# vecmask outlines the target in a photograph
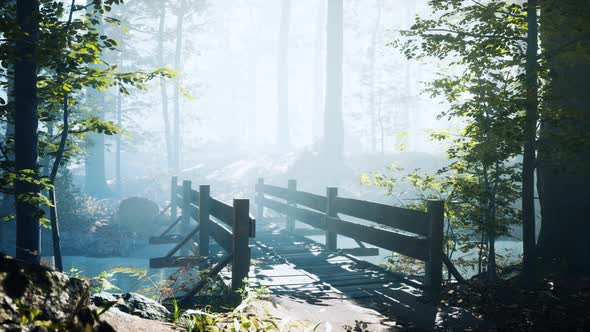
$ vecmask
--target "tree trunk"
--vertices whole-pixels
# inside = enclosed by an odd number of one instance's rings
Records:
[[[106,181],[105,162],[105,139],[104,134],[91,133],[86,136],[87,152],[85,159],[85,189],[88,194],[98,197],[104,197],[110,195],[111,191],[108,186]],[[100,117],[104,115],[105,98],[103,93],[91,88],[87,88],[87,105],[92,109],[95,116]],[[102,17],[98,14],[93,14],[98,16],[100,22],[97,28],[98,32],[102,34]],[[94,0],[87,0],[88,10],[89,14],[92,11]]]
[[[538,44],[537,19],[537,0],[528,0],[528,9],[527,13],[528,29],[526,70],[527,82],[527,104],[524,133],[525,137],[523,158],[522,183],[523,242],[523,257],[524,277],[523,281],[525,286],[533,286],[535,279],[535,207],[534,200],[535,146],[537,130],[538,112],[537,59]]]
[[[288,55],[290,16],[291,0],[281,0],[281,15],[279,33],[278,58],[277,79],[278,116],[277,143],[280,150],[288,149],[290,145],[289,122],[289,108],[288,106],[289,96],[288,80],[289,82],[288,65]]]
[[[377,5],[377,18],[376,18],[372,33],[371,44],[369,52],[370,64],[370,89],[369,106],[370,126],[371,152],[377,152],[377,127],[376,102],[376,55],[377,39],[381,24],[381,18],[384,4],[384,0],[377,0],[376,7]]]
[[[5,126],[4,139],[2,144],[6,150],[6,161],[8,165],[14,166],[14,146],[13,142],[15,133],[14,120],[15,113],[14,108],[14,63],[8,63],[6,72],[7,74],[6,109],[7,109]],[[8,231],[13,225],[12,223],[0,222],[0,251],[12,256],[15,256],[14,247],[14,239],[8,237]],[[0,210],[0,216],[2,217],[12,215],[15,211],[15,202],[13,193],[4,193],[1,195]],[[14,6],[13,12],[16,12],[16,0],[9,0],[10,6]]]
[[[122,138],[122,134],[117,134],[115,144],[116,142],[115,161],[115,174],[116,192],[121,194],[122,185],[121,166]],[[122,124],[122,96],[119,90],[117,92],[116,119],[117,127],[121,128]]]
[[[181,83],[180,78],[177,78],[177,85],[174,90],[173,101],[174,126],[173,129],[173,147],[174,151],[173,156],[173,169],[175,173],[178,173],[180,169],[180,156],[181,152],[180,131],[180,85]],[[183,31],[183,27],[185,14],[184,9],[185,11],[184,1],[181,1],[181,5],[177,12],[176,33],[176,46],[175,51],[174,66],[177,71],[182,71],[182,53]]]
[[[39,31],[39,0],[19,0],[17,4],[17,21],[21,34],[16,43],[15,84],[15,164],[17,173],[30,172],[28,176],[38,178],[38,167],[37,163],[38,153],[37,72],[36,54]],[[40,210],[38,204],[34,201],[26,198],[37,197],[40,192],[39,186],[29,181],[17,181],[15,183],[15,195],[20,198],[16,200],[16,222],[17,228],[16,257],[28,263],[35,264],[40,264]]]
[[[590,56],[590,9],[586,0],[567,1],[548,0],[541,2],[541,36],[549,71],[548,92],[545,97],[538,147],[538,189],[541,199],[542,224],[538,249],[540,255],[548,259],[555,258],[565,262],[571,272],[590,272],[590,242],[588,238],[590,227],[588,220],[590,213],[590,122],[590,64],[587,60]]]
[[[327,41],[326,64],[326,94],[324,118],[324,140],[323,153],[328,162],[337,164],[342,160],[344,132],[343,131],[342,106],[342,102],[343,52],[343,0],[328,0],[327,19]]]
[[[318,0],[318,8],[316,26],[316,33],[314,55],[314,110],[312,118],[312,140],[315,141],[322,137],[322,115],[325,107],[324,102],[325,74],[325,57],[324,53],[326,45],[326,4],[325,0]]]
[[[160,77],[160,86],[162,109],[165,142],[167,155],[168,171],[172,171],[174,163],[174,153],[172,147],[168,106],[167,80],[163,77]],[[156,49],[158,65],[162,67],[165,67],[164,54],[165,26],[165,18],[166,10],[165,1],[161,5],[161,10],[159,20],[158,40],[157,51]]]

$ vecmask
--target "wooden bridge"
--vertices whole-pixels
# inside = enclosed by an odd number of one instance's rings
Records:
[[[190,181],[183,181],[182,187],[177,185],[177,177],[172,177],[171,223],[165,231],[149,241],[153,244],[176,244],[164,257],[152,258],[149,265],[154,268],[191,265],[207,271],[207,276],[184,295],[183,301],[188,300],[206,286],[207,280],[214,275],[220,275],[233,290],[240,288],[248,276],[249,284],[267,286],[274,295],[287,296],[314,304],[322,303],[336,299],[349,301],[376,310],[386,316],[427,325],[421,327],[428,328],[434,324],[436,309],[429,301],[440,291],[442,281],[444,201],[427,201],[427,212],[402,208],[338,196],[338,188],[327,188],[325,196],[299,191],[295,180],[289,180],[287,187],[268,185],[260,178],[255,188],[257,219],[252,218],[249,209],[249,200],[235,198],[232,205],[211,197],[209,185],[200,185],[198,190],[192,189]],[[378,255],[378,247],[425,262],[425,273],[424,277],[408,276],[391,272],[362,260],[357,257]],[[339,235],[353,239],[358,244],[357,248],[339,249],[338,243]],[[324,243],[315,242],[305,236],[321,234],[325,239]]]

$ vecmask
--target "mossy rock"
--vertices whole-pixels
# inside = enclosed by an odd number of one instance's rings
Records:
[[[156,203],[148,199],[140,197],[131,197],[121,201],[121,202],[114,216],[114,222],[123,227],[142,236],[151,236],[159,227],[160,221],[158,217],[159,213],[159,208]]]

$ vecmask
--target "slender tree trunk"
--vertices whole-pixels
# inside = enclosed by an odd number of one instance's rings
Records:
[[[373,28],[371,42],[371,46],[369,51],[370,65],[370,86],[369,107],[370,125],[371,151],[376,153],[377,149],[377,119],[375,107],[376,99],[376,55],[377,39],[381,24],[381,18],[384,4],[384,0],[377,0],[376,2],[377,16],[375,20],[375,24]]]
[[[278,107],[278,116],[277,144],[280,150],[288,149],[290,145],[289,120],[289,92],[288,55],[290,15],[291,0],[281,0],[281,16],[279,32],[278,59],[277,77]]]
[[[58,148],[55,159],[50,172],[49,177],[50,184],[54,186],[55,182],[64,154],[67,142],[69,127],[69,106],[68,95],[64,90],[63,109],[63,125]],[[50,218],[52,230],[53,248],[56,269],[59,271],[63,271],[63,267],[61,251],[60,237],[59,224],[57,210],[57,204],[55,192],[55,187],[49,190],[49,199],[52,204],[50,208]]]
[[[541,40],[549,71],[548,89],[544,99],[538,146],[538,189],[541,199],[542,226],[537,249],[539,254],[546,259],[557,259],[565,262],[571,272],[590,273],[590,242],[588,238],[590,227],[588,220],[590,213],[590,141],[590,64],[590,24],[590,9],[587,1],[581,0],[566,1],[546,0],[539,3],[541,9],[540,24]]]
[[[168,171],[172,171],[174,163],[173,151],[171,139],[169,115],[168,108],[168,101],[167,82],[164,77],[160,77],[160,86],[162,110],[165,143],[166,147],[168,167]],[[161,6],[161,10],[159,20],[158,40],[157,51],[156,49],[158,65],[163,67],[165,66],[164,55],[165,26],[166,7],[164,1]]]
[[[535,223],[534,186],[535,162],[535,146],[537,130],[538,112],[537,62],[538,41],[537,24],[537,0],[528,0],[527,20],[528,24],[527,53],[526,69],[527,81],[527,106],[524,132],[525,136],[523,161],[522,190],[523,236],[523,257],[524,277],[523,281],[525,286],[533,286],[535,281],[535,248],[536,244]]]
[[[116,150],[115,171],[116,191],[121,194],[122,186],[121,165],[122,139],[122,135],[117,133],[116,138]],[[122,124],[122,97],[121,92],[117,89],[117,97],[116,115],[117,127],[121,128]]]
[[[254,33],[251,40],[252,45],[248,51],[248,66],[249,70],[247,79],[250,83],[249,102],[249,112],[246,112],[246,136],[249,143],[255,146],[257,142],[257,116],[258,100],[257,96],[258,58],[259,51],[258,46],[256,43],[260,33],[260,25],[254,12],[254,8],[249,8],[249,21],[253,29]]]
[[[342,160],[343,154],[343,142],[344,138],[342,112],[342,105],[343,89],[342,85],[343,69],[343,0],[328,0],[327,15],[327,43],[326,66],[326,93],[324,127],[324,155],[328,161],[337,164]]]
[[[93,196],[102,197],[110,195],[111,191],[108,186],[106,181],[105,162],[105,135],[97,133],[89,133],[86,139],[87,149],[85,159],[85,188],[86,192]],[[87,103],[93,111],[94,115],[101,118],[104,114],[105,101],[104,94],[93,88],[87,88]],[[99,24],[96,28],[101,34],[103,29],[102,22],[102,18],[100,14],[96,13]],[[92,13],[94,0],[87,0],[88,12]]]
[[[324,112],[325,106],[324,102],[325,76],[325,54],[324,56],[326,39],[326,0],[317,0],[318,6],[316,25],[316,30],[314,54],[314,112],[312,118],[312,141],[316,141],[322,137],[322,115]]]
[[[178,173],[180,169],[180,156],[181,152],[180,131],[180,88],[181,82],[179,78],[177,78],[177,85],[174,90],[173,101],[174,124],[173,133],[173,147],[174,151],[173,156],[173,169],[175,173]],[[183,27],[185,15],[184,9],[185,11],[184,1],[181,1],[181,5],[177,13],[176,32],[176,46],[175,51],[174,66],[177,71],[182,71],[182,56],[183,34]]]
[[[30,172],[29,177],[38,178],[38,138],[37,87],[37,63],[36,56],[39,31],[39,0],[18,0],[17,5],[17,23],[21,33],[16,43],[15,84],[15,164],[17,173]],[[27,198],[36,197],[40,192],[39,186],[29,181],[22,181],[16,180],[15,185],[16,207],[17,240],[16,245],[16,257],[28,263],[35,264],[40,264],[40,210],[38,204]]]

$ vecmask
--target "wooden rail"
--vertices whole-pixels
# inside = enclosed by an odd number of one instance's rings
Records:
[[[440,290],[442,283],[444,201],[436,200],[427,201],[427,212],[408,209],[372,202],[342,197],[338,197],[338,188],[328,187],[324,196],[298,191],[295,180],[289,180],[287,188],[265,184],[263,179],[259,179],[256,188],[257,218],[262,221],[265,207],[287,216],[287,229],[291,231],[295,230],[295,221],[299,221],[325,232],[325,248],[329,251],[338,250],[337,239],[338,234],[354,239],[359,243],[360,248],[342,250],[359,256],[379,254],[374,248],[366,248],[362,242],[426,262],[424,287],[436,293]],[[341,215],[361,219],[363,223],[342,219]]]
[[[185,180],[180,188],[177,183],[177,177],[172,177],[171,188],[171,224],[163,233],[156,237],[150,238],[150,244],[176,243],[175,247],[163,257],[154,258],[150,260],[150,268],[158,268],[189,265],[198,265],[204,267],[209,264],[210,246],[210,238],[214,239],[227,253],[226,258],[214,266],[210,271],[217,273],[227,265],[232,264],[232,277],[231,288],[235,291],[243,286],[243,280],[247,278],[250,267],[250,257],[249,238],[255,237],[255,219],[249,214],[249,199],[234,199],[232,206],[210,196],[210,185],[200,185],[198,191],[191,189],[191,181]],[[182,299],[195,294],[203,287],[203,280]],[[180,228],[180,234],[168,235],[173,228]],[[191,221],[195,221],[197,225],[191,229]],[[179,257],[174,255],[180,253]]]

